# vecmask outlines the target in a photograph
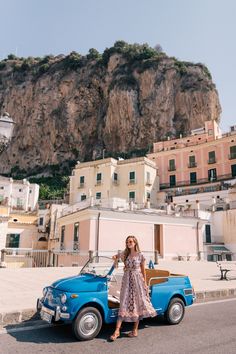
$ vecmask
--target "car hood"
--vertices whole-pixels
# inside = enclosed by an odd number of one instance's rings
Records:
[[[79,275],[65,278],[55,281],[52,285],[53,288],[66,292],[84,292],[101,291],[105,289],[107,285],[107,278],[95,276],[96,275],[86,274],[82,274],[84,275]]]

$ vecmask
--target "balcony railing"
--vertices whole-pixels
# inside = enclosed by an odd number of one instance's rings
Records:
[[[193,168],[197,167],[197,163],[195,162],[191,162],[188,164],[188,168]]]
[[[79,241],[74,241],[73,246],[73,250],[79,250]]]
[[[82,182],[80,183],[78,188],[80,189],[85,188],[85,184],[86,183]]]
[[[218,175],[217,178],[214,179],[214,181],[207,179],[209,178],[198,179],[196,183],[197,185],[209,183],[216,182],[221,182],[226,180],[235,179],[236,177],[236,176],[232,176],[232,174],[226,174],[224,175]],[[179,187],[190,186],[190,180],[186,181],[182,181],[176,182],[175,187],[175,188]],[[160,189],[162,189],[173,188],[174,186],[169,183],[163,183],[161,184],[160,185]]]
[[[119,181],[117,180],[112,180],[113,185],[118,186],[119,185]]]
[[[230,153],[228,157],[231,161],[231,159],[236,159],[236,153]]]
[[[216,158],[213,158],[208,160],[208,164],[212,164],[216,163]]]
[[[64,250],[65,249],[65,245],[63,241],[61,244],[60,242],[60,250]]]
[[[130,179],[129,181],[129,185],[137,184],[136,183],[136,179]]]
[[[102,185],[102,180],[96,180],[95,186],[99,186]]]
[[[176,170],[176,166],[169,166],[168,169],[168,171],[175,171]]]

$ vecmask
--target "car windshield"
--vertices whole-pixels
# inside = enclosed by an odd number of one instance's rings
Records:
[[[85,265],[80,272],[80,274],[93,274],[96,276],[106,277],[108,274],[112,272],[112,267],[114,262],[112,258],[100,256],[95,256],[85,264]]]

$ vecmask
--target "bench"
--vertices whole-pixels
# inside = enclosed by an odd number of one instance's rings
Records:
[[[236,262],[229,261],[227,262],[220,262],[216,261],[217,267],[219,268],[220,272],[220,280],[230,280],[227,278],[227,274],[232,271],[236,271]]]

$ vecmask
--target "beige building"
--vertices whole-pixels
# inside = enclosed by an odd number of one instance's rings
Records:
[[[70,178],[70,187],[69,204],[74,204],[89,198],[94,198],[97,203],[112,198],[119,198],[139,204],[144,204],[149,201],[152,205],[156,205],[156,195],[159,189],[159,182],[157,174],[157,170],[154,162],[145,157],[140,157],[127,160],[117,160],[112,158],[108,158],[100,160],[81,163],[78,162]]]

